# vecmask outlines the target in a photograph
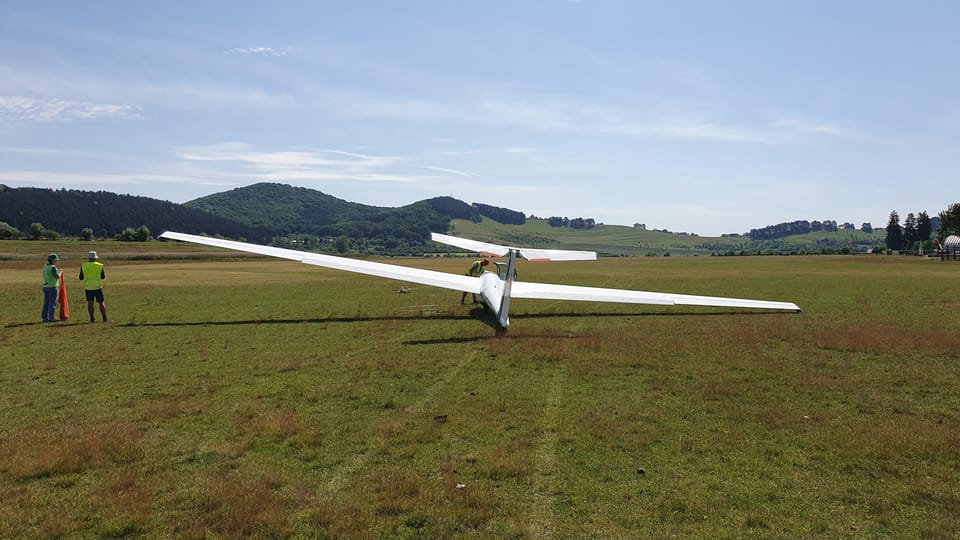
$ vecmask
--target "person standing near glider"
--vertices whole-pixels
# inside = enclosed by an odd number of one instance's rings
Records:
[[[466,275],[473,277],[478,277],[483,274],[485,267],[489,264],[489,260],[485,258],[485,259],[474,261],[466,273]],[[467,292],[463,292],[461,300],[461,304],[465,304],[465,299]],[[476,294],[473,294],[473,303],[477,303]]]
[[[42,322],[56,322],[56,309],[58,298],[62,273],[57,267],[55,263],[60,260],[59,256],[55,253],[48,254],[47,264],[44,265],[42,273],[42,281],[44,297],[42,311]]]
[[[91,323],[95,321],[93,303],[95,299],[98,303],[103,322],[108,322],[107,312],[106,311],[102,286],[102,282],[105,278],[104,265],[98,261],[98,256],[95,250],[88,252],[88,262],[82,263],[79,279],[84,282],[85,294],[87,302],[88,312]]]

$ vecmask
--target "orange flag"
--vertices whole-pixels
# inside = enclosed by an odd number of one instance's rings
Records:
[[[61,277],[60,283],[59,300],[59,316],[60,320],[65,320],[69,319],[70,313],[69,303],[65,284],[66,280]]]

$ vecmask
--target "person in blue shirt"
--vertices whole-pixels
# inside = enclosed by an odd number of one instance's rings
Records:
[[[47,264],[44,265],[42,272],[43,298],[42,317],[42,322],[56,322],[56,310],[62,273],[55,264],[60,260],[59,256],[55,253],[48,254]]]

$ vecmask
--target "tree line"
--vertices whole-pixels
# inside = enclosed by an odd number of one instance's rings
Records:
[[[934,249],[933,242],[934,236],[942,242],[949,235],[960,235],[960,203],[954,203],[934,217],[930,217],[926,211],[922,211],[916,214],[908,213],[901,226],[899,213],[895,210],[891,212],[886,228],[885,245],[888,250],[911,250],[921,249],[928,251]]]
[[[787,222],[756,229],[751,229],[746,236],[754,240],[773,240],[795,235],[799,235],[823,231],[826,232],[837,232],[840,230],[856,230],[856,227],[851,223],[847,222],[840,225],[834,220],[813,221],[802,220]],[[872,225],[868,222],[861,225],[861,231],[867,233],[871,233],[873,229]]]
[[[571,219],[567,217],[553,216],[546,219],[550,227],[566,227],[574,229],[593,229],[597,224],[593,218],[585,218],[579,217]]]
[[[89,229],[96,237],[111,238],[142,226],[152,231],[175,230],[197,234],[201,233],[218,234],[235,238],[246,238],[256,241],[268,241],[270,236],[265,231],[196,209],[186,207],[172,202],[138,196],[123,195],[102,191],[57,190],[38,188],[10,188],[0,184],[0,221],[7,225],[0,228],[0,235],[35,238],[38,230],[35,224],[40,225],[48,238],[55,234],[74,237],[84,236],[84,230]]]
[[[0,221],[0,240],[11,240],[27,238],[33,240],[55,240],[60,239],[64,236],[57,231],[45,227],[42,223],[36,222],[31,224],[27,232],[23,232],[7,223]],[[152,238],[150,231],[144,224],[136,228],[127,227],[112,238],[122,241],[144,242]],[[79,238],[85,241],[90,241],[97,238],[92,228],[86,227],[80,230]],[[102,230],[99,239],[107,238],[106,230]]]

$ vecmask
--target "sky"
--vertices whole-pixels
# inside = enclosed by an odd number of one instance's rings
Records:
[[[949,1],[693,1],[655,2],[608,0],[168,1],[160,2],[7,0],[0,4],[0,183],[10,186],[111,191],[180,202],[260,182],[277,182],[315,189],[348,201],[394,208],[439,195],[504,207],[541,217],[564,216],[713,236],[802,219],[885,226],[891,211],[936,214],[960,198],[956,180],[960,159],[960,3]]]

